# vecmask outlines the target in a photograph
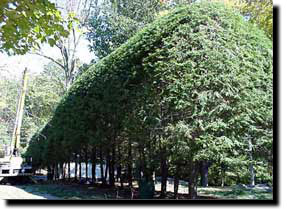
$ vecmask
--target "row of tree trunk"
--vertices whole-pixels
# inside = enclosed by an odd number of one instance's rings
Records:
[[[116,159],[116,151],[114,147],[106,153],[110,153],[104,156],[102,149],[99,149],[100,171],[101,181],[103,185],[115,186],[115,181],[119,182],[122,187],[125,179],[123,179],[122,170],[123,166],[115,163]],[[94,147],[91,152],[90,159],[88,157],[88,152],[86,148],[84,155],[76,154],[77,158],[71,161],[75,163],[74,176],[73,180],[78,181],[82,181],[82,163],[78,163],[80,162],[85,161],[85,180],[88,181],[88,165],[90,161],[92,169],[91,176],[91,184],[96,182],[96,162],[97,157],[96,152],[96,148]],[[66,162],[64,163],[54,164],[48,168],[48,178],[51,180],[57,180],[62,179],[71,181],[71,162]],[[166,152],[164,149],[161,154],[160,168],[161,172],[161,197],[164,198],[166,197],[167,188],[168,168],[168,164]],[[191,164],[190,171],[189,192],[192,199],[196,198],[196,186],[198,171],[198,166]],[[134,168],[133,166],[132,157],[131,144],[129,144],[128,155],[130,160],[128,162],[126,166],[126,172],[127,182],[130,188],[132,188],[133,177],[132,173]],[[144,178],[149,181],[154,181],[155,177],[154,175],[155,171],[149,171],[144,164],[144,160],[142,160],[139,167],[139,177],[140,179]],[[174,198],[177,199],[178,197],[179,179],[179,171],[174,176]],[[120,152],[118,148],[118,161],[120,161]],[[115,177],[115,166],[117,170],[117,174]],[[177,172],[181,168],[178,165]],[[109,178],[107,175],[109,172]]]

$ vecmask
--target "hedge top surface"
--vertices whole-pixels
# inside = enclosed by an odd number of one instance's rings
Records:
[[[176,34],[178,28],[182,26],[189,27],[191,33],[201,34],[200,28],[205,27],[210,32],[209,37],[204,37],[210,46],[209,50],[218,51],[228,58],[237,55],[233,52],[237,50],[233,48],[224,48],[223,42],[236,42],[233,46],[246,45],[245,48],[262,49],[262,54],[272,52],[272,42],[266,37],[262,31],[244,21],[244,18],[238,13],[220,3],[213,3],[203,2],[201,3],[195,3],[190,6],[179,8],[158,19],[153,23],[144,28],[128,41],[108,56],[104,58],[94,65],[76,81],[62,101],[59,110],[63,104],[67,104],[73,97],[80,96],[83,100],[82,96],[91,91],[96,84],[96,77],[105,73],[107,78],[109,73],[114,74],[123,71],[128,71],[127,73],[134,73],[134,67],[142,64],[143,58],[148,57],[149,53],[161,45],[164,39],[169,36]],[[228,40],[224,40],[223,36],[220,41],[216,40],[212,40],[212,36],[219,30],[228,33],[232,33]],[[256,42],[256,47],[252,46],[252,42]],[[223,54],[223,52],[231,54],[230,56]],[[222,44],[222,46],[218,46],[215,44]],[[245,53],[241,51],[242,57]],[[202,44],[198,43],[197,47]]]

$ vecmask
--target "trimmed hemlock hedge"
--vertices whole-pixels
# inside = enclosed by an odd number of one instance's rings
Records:
[[[33,156],[34,166],[52,166],[73,161],[76,154],[86,153],[90,161],[96,148],[95,156],[98,161],[101,153],[112,168],[116,165],[123,167],[142,170],[144,178],[149,179],[153,171],[162,177],[166,159],[170,167],[164,171],[170,175],[177,175],[189,179],[190,194],[193,199],[197,181],[198,165],[200,161],[210,161],[219,165],[227,165],[232,169],[234,165],[248,167],[250,163],[250,152],[247,152],[249,139],[252,138],[254,159],[267,164],[273,159],[270,150],[272,146],[272,70],[272,42],[255,26],[249,23],[237,12],[219,3],[199,2],[191,5],[175,9],[144,28],[116,50],[91,67],[75,82],[59,104],[51,121],[38,133],[33,136],[27,154]],[[178,168],[188,170],[175,174]],[[120,155],[117,151],[122,152],[122,160],[117,160]],[[157,167],[163,168],[160,172]]]

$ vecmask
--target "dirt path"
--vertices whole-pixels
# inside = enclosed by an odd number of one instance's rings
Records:
[[[12,199],[60,199],[58,198],[48,194],[33,193],[25,191],[26,190],[16,187],[17,186],[0,185],[0,199],[7,199],[5,200]]]

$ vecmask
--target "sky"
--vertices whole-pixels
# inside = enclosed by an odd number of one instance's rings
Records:
[[[43,70],[45,65],[52,61],[41,56],[30,54],[13,56],[9,56],[3,53],[0,53],[0,67],[4,67],[5,70],[9,72],[12,76],[17,76],[17,77],[21,76],[26,66],[28,68],[29,72],[34,73],[39,73]],[[89,50],[88,46],[89,42],[87,40],[83,39],[79,45],[77,49],[77,54],[81,61],[88,64],[95,56]],[[45,55],[55,58],[61,58],[61,56],[60,52],[57,48],[53,48],[47,45],[45,45],[41,50],[45,51]]]

